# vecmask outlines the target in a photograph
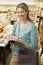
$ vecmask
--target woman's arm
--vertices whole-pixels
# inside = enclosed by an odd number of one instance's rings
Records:
[[[30,36],[31,42],[29,46],[31,49],[37,48],[38,44],[38,40],[37,31],[35,27],[34,26],[30,33]]]
[[[17,45],[21,46],[25,48],[28,48],[28,45],[27,45],[21,41],[20,40],[16,40],[15,43]]]

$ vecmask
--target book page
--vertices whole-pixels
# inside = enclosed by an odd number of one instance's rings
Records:
[[[7,36],[8,41],[12,40],[15,41],[17,40],[16,36]]]

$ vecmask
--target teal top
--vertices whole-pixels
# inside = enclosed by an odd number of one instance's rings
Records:
[[[32,22],[30,22],[24,26],[23,27],[20,31],[20,22],[22,21],[18,21],[14,23],[14,27],[12,28],[14,28],[12,34],[12,35],[16,35],[17,39],[18,39],[24,43],[28,45],[28,49],[36,49],[37,47],[37,34],[35,24]],[[26,49],[21,46],[15,45],[13,43],[12,48],[12,53],[16,55],[20,54],[19,53],[19,50],[24,50]]]

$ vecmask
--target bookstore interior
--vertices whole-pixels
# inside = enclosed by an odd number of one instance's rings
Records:
[[[18,16],[17,16],[16,7],[18,3],[23,2],[27,3],[28,6],[29,8],[29,15],[31,19],[34,22],[37,29],[37,33],[38,33],[38,50],[36,50],[38,52],[38,60],[39,60],[39,63],[37,65],[43,65],[43,2],[37,2],[42,0],[39,0],[37,1],[37,0],[33,0],[30,2],[30,0],[27,0],[27,1],[26,0],[23,1],[21,0],[21,1],[20,0],[17,0],[17,2],[16,1],[15,2],[12,0],[11,2],[3,2],[0,0],[1,2],[0,2],[0,49],[2,49],[4,47],[4,49],[5,49],[6,46],[7,46],[8,41],[7,41],[7,37],[9,35],[12,33],[13,26],[15,21],[16,22],[16,20],[19,20]],[[11,58],[11,50],[10,50],[10,53],[8,53],[6,52],[6,54],[4,53],[4,50],[1,52],[1,50],[0,50],[0,55],[1,57],[0,57],[0,65],[2,65],[2,61],[3,61],[3,65],[9,65],[10,59]],[[2,60],[2,56],[4,57],[4,55],[2,55],[2,52],[3,52],[3,54],[5,54],[7,59],[5,63],[5,60],[4,60],[5,58]],[[8,46],[8,48],[10,49],[9,47],[11,46]],[[4,35],[2,36],[2,34]],[[35,1],[33,2],[33,1]],[[2,43],[4,43],[2,44]],[[10,1],[10,0],[9,0]],[[12,1],[13,1],[13,2]],[[19,2],[20,1],[20,2]],[[26,1],[26,2],[25,1]],[[12,22],[11,22],[12,21]],[[4,33],[4,34],[3,33]],[[4,46],[5,46],[5,47]],[[9,52],[9,51],[8,52]],[[1,60],[2,60],[2,61]]]

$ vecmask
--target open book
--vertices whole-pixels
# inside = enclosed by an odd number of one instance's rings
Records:
[[[21,41],[19,40],[14,36],[8,36],[8,41],[12,44],[18,45],[24,47],[24,48],[28,48],[28,45],[27,45]]]
[[[15,41],[18,39],[14,36],[8,35],[10,36],[7,36],[8,41],[12,40]]]
[[[23,44],[24,46],[24,43],[20,41],[14,36],[8,36],[8,41],[13,44],[22,46]]]

